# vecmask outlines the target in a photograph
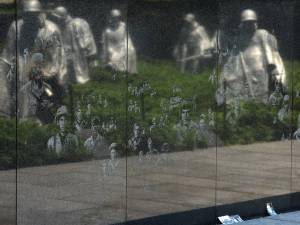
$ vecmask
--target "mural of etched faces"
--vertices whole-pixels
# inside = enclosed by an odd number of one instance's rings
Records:
[[[147,224],[183,225],[182,220],[192,224],[216,224],[219,216],[223,222],[233,218],[218,214],[223,211],[217,207],[228,207],[236,211],[236,221],[242,221],[248,214],[234,205],[250,201],[260,202],[265,198],[275,199],[299,191],[298,150],[300,146],[300,80],[298,74],[298,56],[295,52],[293,2],[289,0],[279,4],[274,1],[201,1],[101,0],[82,1],[52,0],[19,0],[16,5],[0,3],[0,24],[6,35],[0,35],[0,185],[4,191],[0,193],[4,206],[0,208],[0,220],[10,225],[16,222],[23,225],[110,224],[136,223]],[[212,210],[217,213],[206,214],[204,210]]]

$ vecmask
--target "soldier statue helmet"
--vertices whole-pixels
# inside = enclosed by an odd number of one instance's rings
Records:
[[[120,22],[121,18],[121,14],[120,10],[116,9],[112,9],[110,12],[110,20],[109,20],[112,26],[118,26],[116,25]]]
[[[27,1],[23,1],[23,13],[35,13],[33,12],[40,13],[42,11],[42,7],[40,2],[37,0],[25,0]]]
[[[257,21],[258,19],[257,20],[257,15],[255,11],[250,9],[246,9],[242,11],[241,16],[241,22],[252,21]]]
[[[258,28],[257,21],[257,16],[256,12],[251,9],[245,9],[247,10],[243,10],[241,14],[241,19],[240,28],[244,28],[246,30],[252,32],[250,31],[254,31]]]
[[[22,10],[23,18],[25,23],[31,24],[35,27],[38,27],[39,23],[41,23],[41,21],[39,17],[42,11],[42,7],[40,2],[37,0],[25,0],[27,1],[23,1],[23,6]]]
[[[191,13],[189,13],[184,16],[184,21],[190,23],[194,21],[195,21],[195,15]]]
[[[117,18],[121,17],[121,13],[120,10],[116,9],[112,9],[114,10],[111,10],[110,14],[111,18]]]
[[[60,20],[63,20],[67,19],[68,16],[68,12],[66,8],[62,6],[60,6],[56,7],[52,12],[51,15]]]

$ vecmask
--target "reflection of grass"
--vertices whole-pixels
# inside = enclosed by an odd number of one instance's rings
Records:
[[[300,98],[294,99],[294,120],[293,125],[288,117],[284,123],[272,124],[278,110],[268,105],[251,103],[242,103],[242,109],[235,126],[231,126],[225,118],[224,107],[215,106],[214,98],[215,88],[208,79],[212,71],[208,70],[196,75],[187,73],[183,74],[176,70],[173,63],[166,61],[140,61],[138,67],[139,74],[128,76],[128,83],[135,87],[141,85],[143,81],[147,81],[153,89],[147,91],[143,99],[145,114],[129,112],[127,117],[129,137],[132,133],[132,126],[134,122],[140,123],[147,131],[153,117],[160,118],[162,111],[160,105],[162,99],[168,101],[171,96],[178,95],[187,100],[195,96],[197,106],[194,112],[191,104],[178,106],[169,112],[169,124],[163,129],[153,130],[152,137],[155,143],[169,142],[173,148],[179,150],[192,148],[195,143],[193,137],[187,135],[187,139],[180,143],[176,139],[176,134],[172,126],[178,122],[181,108],[190,108],[190,116],[195,121],[199,121],[201,112],[207,114],[208,107],[217,113],[217,128],[213,129],[226,144],[247,144],[259,141],[266,141],[279,140],[285,131],[286,137],[290,131],[290,125],[295,130],[297,116],[300,111]],[[116,118],[118,127],[117,132],[108,132],[102,131],[109,143],[114,141],[120,144],[124,143],[126,119],[126,102],[127,88],[124,74],[118,74],[114,82],[111,71],[96,68],[91,71],[92,80],[84,85],[77,85],[73,86],[74,94],[74,104],[79,99],[86,121],[85,126],[89,129],[91,118],[97,116],[101,122],[108,123],[112,116]],[[38,126],[28,122],[19,126],[18,135],[19,159],[20,165],[25,166],[39,165],[57,162],[56,158],[46,150],[46,143],[48,139],[56,130],[55,126]],[[15,125],[14,121],[0,119],[0,162],[1,168],[8,168],[15,164]],[[300,90],[300,62],[295,62],[293,68],[291,63],[286,62],[289,75],[294,67],[294,77],[293,82],[295,89]],[[65,157],[63,161],[86,159],[90,157],[81,149],[75,157]],[[105,109],[98,101],[100,93],[109,103]],[[133,96],[128,93],[128,100],[136,101],[140,106],[142,101],[141,97]],[[89,102],[92,106],[91,117],[86,116],[86,107]],[[175,86],[181,89],[181,93],[173,94],[171,89]],[[206,145],[203,141],[199,141],[198,146],[202,148]],[[151,91],[155,91],[156,95],[152,97],[150,95]],[[69,98],[65,97],[65,103],[69,103]],[[226,111],[228,114],[229,107]]]
[[[12,7],[10,8],[0,8],[0,16],[7,15],[14,15],[16,13],[16,9]]]
[[[194,121],[198,121],[201,113],[206,113],[209,108],[213,109],[216,112],[218,120],[218,129],[217,131],[226,143],[250,143],[256,141],[267,141],[280,138],[281,134],[290,124],[288,117],[284,123],[273,124],[273,120],[276,115],[278,109],[274,109],[268,105],[249,103],[242,103],[243,111],[234,128],[224,119],[224,108],[215,106],[214,96],[216,88],[209,80],[209,76],[212,71],[208,70],[196,75],[188,73],[182,74],[174,67],[174,64],[168,61],[140,61],[138,68],[139,74],[135,75],[129,75],[128,84],[137,87],[144,81],[150,82],[151,88],[157,93],[153,98],[147,92],[143,98],[145,115],[129,113],[128,118],[130,129],[134,122],[138,122],[148,128],[152,117],[158,118],[162,115],[160,104],[162,100],[168,101],[171,96],[179,95],[184,99],[189,100],[195,95],[197,109],[193,112],[191,104],[182,105],[174,109],[169,113],[170,119],[170,126],[166,128],[167,132],[162,132],[167,141],[175,142],[172,135],[171,129],[178,121],[181,107],[190,109],[190,116]],[[125,110],[124,103],[119,99],[125,99],[126,89],[126,84],[124,80],[112,82],[110,76],[109,72],[95,70],[92,77],[96,77],[101,82],[92,82],[83,87],[76,88],[82,95],[87,90],[97,93],[103,93],[113,99],[116,104],[111,106],[113,109],[103,111],[100,107],[94,114],[101,115],[105,121],[105,112],[111,113],[112,112],[119,114],[120,118],[124,119]],[[141,98],[129,94],[128,101],[132,100],[141,104]],[[294,79],[295,88],[300,85],[300,78],[298,73]],[[183,91],[177,94],[171,93],[174,86],[178,87]],[[287,71],[291,75],[291,63],[287,62]],[[294,68],[300,68],[299,63],[295,63]],[[298,99],[293,102],[297,105]],[[163,138],[156,138],[161,140]]]

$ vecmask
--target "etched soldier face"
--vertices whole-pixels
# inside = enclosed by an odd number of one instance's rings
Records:
[[[61,116],[58,121],[58,124],[61,132],[64,132],[65,130],[65,124],[66,120],[65,116]]]
[[[183,122],[187,121],[188,117],[188,111],[184,110],[183,110],[181,114],[181,119]]]
[[[117,153],[115,149],[112,149],[110,155],[111,156],[111,160],[115,160],[117,157]]]

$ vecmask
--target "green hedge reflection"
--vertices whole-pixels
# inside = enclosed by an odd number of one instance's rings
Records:
[[[124,73],[119,73],[115,76],[114,71],[98,68],[91,71],[92,80],[86,84],[73,87],[74,94],[73,105],[78,101],[83,106],[88,102],[92,103],[91,118],[83,118],[87,121],[84,128],[89,129],[91,119],[97,117],[102,122],[106,123],[113,117],[116,121],[117,127],[116,131],[100,133],[106,138],[108,143],[117,142],[122,149],[124,157],[127,140],[132,134],[133,123],[139,123],[145,130],[147,136],[151,136],[154,143],[158,145],[166,142],[170,144],[172,151],[180,151],[207,148],[207,139],[195,141],[192,131],[183,142],[178,142],[174,125],[179,121],[181,109],[186,108],[190,109],[190,119],[197,122],[202,114],[206,114],[209,108],[216,114],[216,126],[211,128],[225,145],[240,144],[249,144],[254,142],[277,141],[281,140],[284,132],[286,139],[289,139],[289,135],[297,129],[297,118],[300,112],[300,99],[295,92],[300,89],[300,63],[294,63],[292,67],[290,62],[286,63],[291,85],[293,84],[293,92],[289,89],[289,95],[293,94],[294,98],[290,98],[290,106],[293,102],[293,109],[284,121],[273,122],[279,109],[267,104],[240,102],[241,110],[233,125],[226,117],[230,108],[216,105],[214,99],[216,84],[212,84],[209,77],[213,70],[208,69],[200,74],[183,74],[177,71],[172,63],[165,61],[150,61],[144,60],[139,63],[139,74],[128,75],[127,84]],[[35,166],[72,161],[89,160],[93,156],[83,148],[81,139],[81,147],[73,151],[57,157],[55,153],[48,151],[46,145],[48,139],[58,131],[55,124],[42,126],[30,121],[18,123],[18,167]],[[16,161],[16,122],[12,120],[0,118],[0,169],[14,168]],[[187,100],[194,96],[196,107],[188,102],[179,105],[168,112],[168,123],[162,128],[156,129],[150,135],[149,128],[153,117],[158,118],[163,114],[161,102],[168,102],[170,97],[177,95]],[[155,94],[151,97],[151,91],[146,92],[141,96],[131,95],[128,91],[128,85],[139,87],[145,82],[149,83]],[[126,118],[126,97],[128,104],[129,100],[136,101],[143,109],[138,113],[128,112]],[[109,103],[105,108],[99,104],[92,102],[99,100],[99,96],[106,98]],[[181,89],[180,93],[174,94],[172,90],[174,86]],[[64,100],[64,104],[70,105],[69,98],[67,95]],[[294,69],[294,76],[292,80],[292,68]],[[126,126],[128,130],[125,132]]]

